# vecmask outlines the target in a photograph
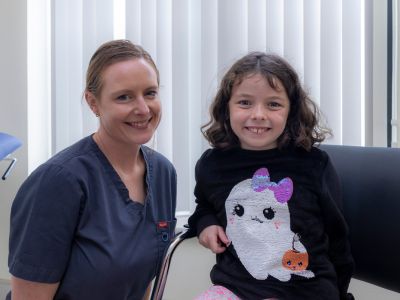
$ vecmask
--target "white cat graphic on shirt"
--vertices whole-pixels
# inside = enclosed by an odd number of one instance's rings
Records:
[[[268,170],[264,167],[255,172],[253,178],[244,180],[233,187],[225,203],[227,218],[226,232],[242,264],[253,277],[259,280],[265,279],[270,275],[281,281],[289,281],[292,274],[294,274],[308,278],[314,277],[314,273],[306,268],[308,264],[308,253],[296,234],[290,230],[290,215],[287,202],[291,199],[293,191],[293,181],[289,178],[285,178],[278,183],[270,182]]]

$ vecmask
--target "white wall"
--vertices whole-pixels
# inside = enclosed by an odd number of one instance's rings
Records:
[[[25,178],[27,173],[27,94],[27,19],[26,0],[11,0],[13,1],[0,0],[0,38],[1,42],[0,55],[0,131],[8,133],[18,137],[23,141],[23,146],[14,154],[19,159],[7,181],[0,180],[0,279],[4,279],[9,278],[7,263],[9,228],[9,215],[11,203],[19,186]],[[8,164],[4,162],[0,162],[0,173],[4,172]]]

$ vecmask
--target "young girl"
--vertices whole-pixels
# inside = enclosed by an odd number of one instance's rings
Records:
[[[189,227],[196,232],[201,244],[217,254],[217,261],[211,272],[211,279],[214,285],[196,299],[346,299],[351,296],[347,291],[353,268],[353,262],[347,237],[348,229],[341,211],[341,197],[338,178],[327,154],[313,145],[322,142],[330,131],[318,125],[318,109],[305,92],[295,71],[285,60],[278,56],[256,52],[247,55],[236,62],[223,78],[211,109],[211,121],[203,127],[203,134],[213,147],[205,152],[197,162],[195,195],[197,206],[195,212],[189,219]]]

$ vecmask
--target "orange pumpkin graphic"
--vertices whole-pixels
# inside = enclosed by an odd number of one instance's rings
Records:
[[[300,238],[298,234],[293,235],[292,244],[292,249],[286,251],[282,259],[282,263],[283,267],[289,269],[293,271],[301,271],[306,269],[309,263],[308,254],[307,252],[300,252],[296,250],[294,244],[300,240]]]
[[[291,250],[286,251],[282,259],[282,266],[293,271],[301,271],[306,269],[308,265],[308,253],[306,252],[300,252],[295,249],[291,249]]]

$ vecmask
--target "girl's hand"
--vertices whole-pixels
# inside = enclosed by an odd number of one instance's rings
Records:
[[[207,227],[200,233],[199,238],[199,243],[203,246],[210,249],[212,252],[218,254],[224,252],[229,245],[230,245],[230,242],[224,231],[224,229],[220,226],[216,225],[212,225]]]

